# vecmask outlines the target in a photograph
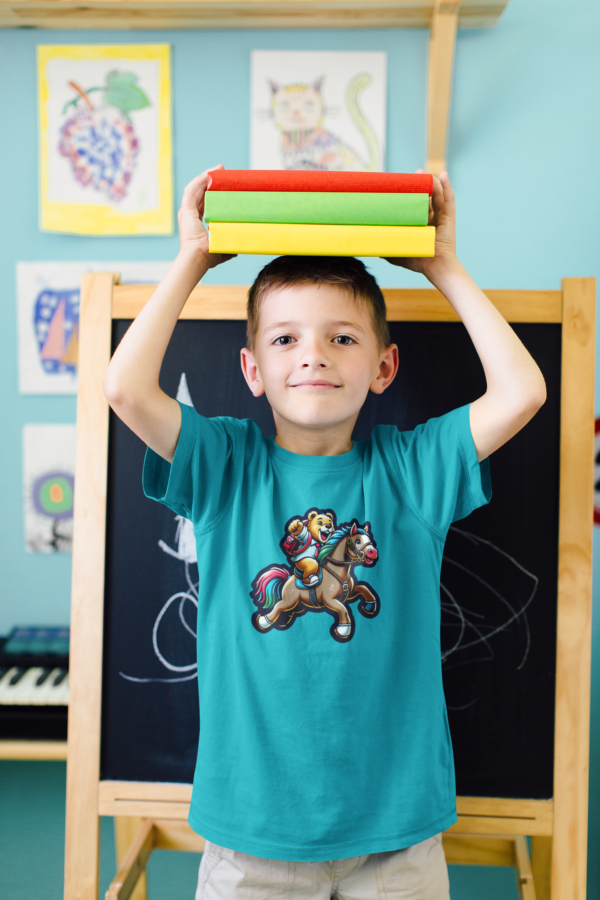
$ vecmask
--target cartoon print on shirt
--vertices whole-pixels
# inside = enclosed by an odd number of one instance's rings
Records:
[[[320,568],[317,556],[321,545],[326,543],[334,530],[334,517],[332,512],[318,512],[312,509],[305,520],[294,519],[288,524],[286,529],[289,533],[284,542],[284,549],[290,556],[291,561],[295,563],[296,574],[305,586],[314,587],[320,583]]]
[[[286,524],[284,537],[279,544],[294,566],[272,564],[261,570],[253,581],[250,595],[258,609],[252,616],[252,623],[258,632],[265,633],[273,629],[284,631],[291,627],[295,620],[309,611],[329,613],[334,620],[330,628],[330,635],[339,643],[347,643],[354,636],[355,624],[351,603],[358,601],[357,610],[366,618],[376,618],[380,609],[380,598],[370,585],[353,580],[353,568],[358,565],[372,567],[378,562],[378,553],[369,522],[360,527],[356,519],[336,527],[335,513],[312,508],[303,517],[293,516]]]

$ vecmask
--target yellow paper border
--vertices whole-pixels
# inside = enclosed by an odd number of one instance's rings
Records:
[[[38,45],[38,95],[40,170],[40,230],[85,235],[169,235],[173,233],[173,196],[171,102],[171,48],[169,44],[118,44],[110,45],[95,44],[91,45]],[[48,198],[48,126],[47,107],[49,92],[46,76],[46,63],[55,58],[80,59],[102,59],[119,58],[131,60],[159,60],[159,101],[158,119],[159,135],[157,172],[159,188],[158,193],[158,206],[153,209],[132,213],[121,213],[106,205],[87,205],[71,203],[50,202]]]

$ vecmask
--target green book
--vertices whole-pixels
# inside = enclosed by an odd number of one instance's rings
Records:
[[[279,223],[302,224],[424,226],[428,225],[429,195],[417,193],[299,192],[243,191],[209,191],[205,194],[205,221],[210,222],[253,223]]]

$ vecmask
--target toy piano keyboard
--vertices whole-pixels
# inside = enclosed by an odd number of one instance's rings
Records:
[[[7,638],[0,638],[0,739],[32,739],[65,740],[67,733],[67,716],[69,697],[69,629],[64,627],[16,627]]]

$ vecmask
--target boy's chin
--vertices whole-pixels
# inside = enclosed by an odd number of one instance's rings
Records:
[[[314,430],[319,429],[326,430],[340,426],[357,416],[359,411],[332,409],[317,405],[304,407],[299,404],[291,409],[275,411],[284,419],[298,427]]]

